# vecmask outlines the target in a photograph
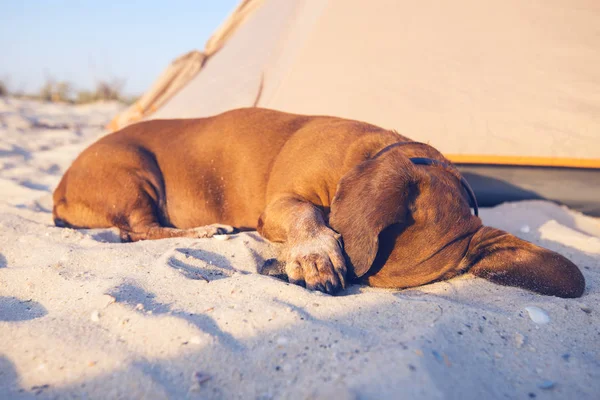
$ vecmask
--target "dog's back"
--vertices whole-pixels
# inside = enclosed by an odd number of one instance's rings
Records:
[[[322,163],[343,163],[344,149],[339,149],[339,143],[350,142],[362,133],[369,130],[384,131],[368,124],[331,117],[310,117],[254,108],[230,111],[216,116],[202,119],[156,120],[139,123],[104,137],[84,151],[74,162],[61,181],[54,194],[54,216],[57,224],[78,227],[112,227],[144,205],[153,207],[162,225],[186,229],[218,222],[242,228],[255,229],[259,217],[265,206],[272,167],[287,142],[294,148],[298,142],[304,147],[293,149],[293,160],[279,160],[278,174],[275,178],[278,191],[284,185],[302,186],[303,169],[322,170]],[[315,174],[306,172],[304,180],[314,182]],[[315,194],[307,193],[309,197],[328,197],[329,193]],[[289,141],[293,135],[302,135],[301,140]],[[335,189],[337,175],[328,184]],[[140,191],[148,195],[149,199],[139,198]],[[291,173],[300,178],[292,183]]]

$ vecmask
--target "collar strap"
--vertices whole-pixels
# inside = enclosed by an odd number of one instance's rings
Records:
[[[474,210],[475,216],[478,216],[478,205],[477,200],[475,194],[473,190],[467,181],[463,176],[459,176],[461,184],[466,191],[470,199],[470,205]],[[421,165],[438,166],[447,169],[452,167],[447,163],[432,159],[423,157],[415,157],[410,159],[411,162],[416,165]]]

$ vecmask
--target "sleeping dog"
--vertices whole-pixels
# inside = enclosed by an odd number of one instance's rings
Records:
[[[53,217],[56,225],[77,228],[118,227],[123,241],[184,237],[204,238],[240,230],[256,230],[269,241],[283,242],[282,262],[289,281],[331,294],[358,280],[377,287],[406,288],[446,279],[467,272],[501,284],[522,287],[542,294],[578,298],[584,291],[585,281],[577,266],[561,255],[534,245],[498,229],[484,226],[478,217],[475,197],[467,182],[442,154],[429,145],[413,141],[394,132],[361,122],[326,116],[304,116],[257,108],[232,110],[213,117],[198,119],[156,120],[139,123],[104,137],[85,150],[66,172],[54,193]]]

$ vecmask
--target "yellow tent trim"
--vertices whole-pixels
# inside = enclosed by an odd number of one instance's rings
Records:
[[[498,165],[528,166],[549,167],[587,168],[600,169],[600,159],[565,158],[545,157],[511,156],[470,155],[444,155],[455,164],[475,164]]]

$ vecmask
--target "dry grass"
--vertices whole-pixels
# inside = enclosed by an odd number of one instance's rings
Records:
[[[8,84],[7,84],[5,79],[0,79],[0,97],[8,96],[10,93],[8,88]]]
[[[66,81],[59,81],[49,78],[40,90],[37,96],[27,96],[44,101],[55,102],[66,102],[74,104],[85,104],[103,101],[117,101],[129,104],[134,101],[137,97],[123,95],[123,89],[126,80],[114,78],[109,80],[99,80],[93,90],[76,90],[72,84]]]
[[[97,82],[94,91],[78,91],[75,103],[82,104],[100,101],[123,101],[122,89],[124,88],[125,81],[121,79],[113,79],[109,81],[102,80]]]
[[[87,104],[102,101],[118,101],[127,104],[131,104],[137,100],[138,96],[126,95],[123,94],[123,89],[125,85],[125,79],[98,80],[93,90],[76,90],[76,87],[68,81],[60,81],[48,77],[37,93],[26,93],[22,91],[11,91],[6,79],[0,79],[0,97],[10,95],[18,98],[31,99],[50,102],[57,102],[76,104]]]
[[[73,89],[71,84],[65,81],[56,81],[53,79],[47,79],[46,83],[42,87],[39,92],[38,99],[43,101],[54,102],[72,102],[72,97]]]

